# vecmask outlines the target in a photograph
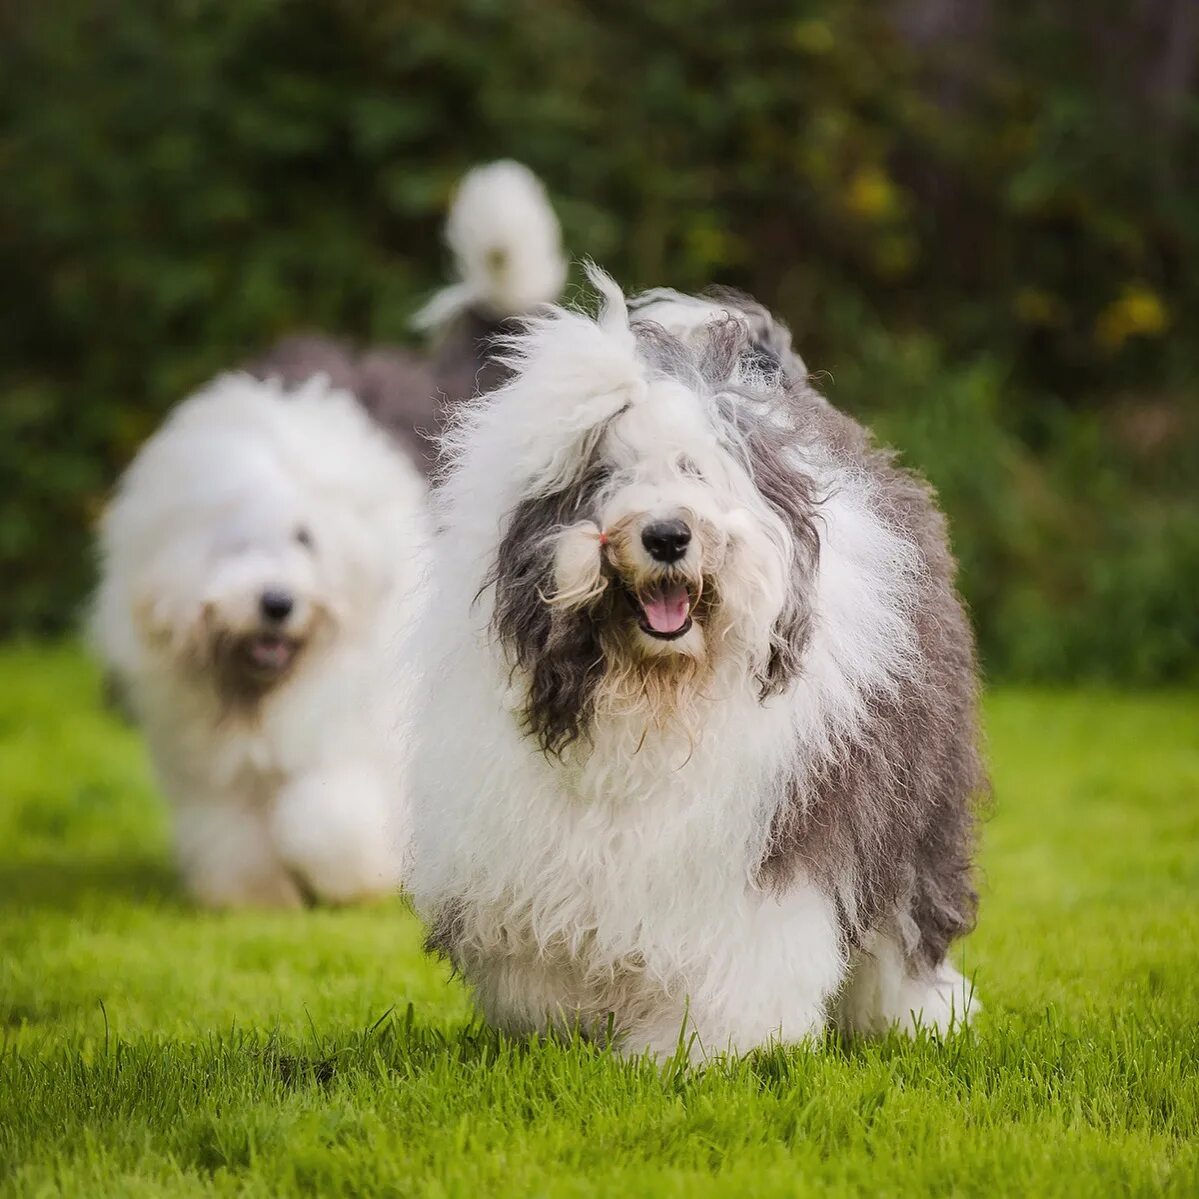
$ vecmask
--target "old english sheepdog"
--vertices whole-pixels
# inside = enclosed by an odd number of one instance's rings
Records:
[[[294,389],[239,373],[226,375],[180,405],[134,459],[101,523],[102,576],[92,615],[93,640],[145,733],[162,787],[173,804],[178,855],[187,887],[198,901],[211,906],[296,905],[307,899],[346,902],[390,891],[398,885],[402,830],[393,792],[406,764],[398,735],[406,668],[393,649],[413,616],[415,591],[425,569],[427,508],[425,481],[351,396],[317,377]]]
[[[437,294],[414,318],[414,323],[431,334],[434,345],[429,355],[392,345],[360,351],[320,334],[288,337],[247,367],[255,375],[295,384],[322,373],[336,386],[352,391],[377,421],[392,433],[426,475],[436,466],[439,433],[455,404],[497,387],[508,371],[495,352],[496,339],[517,330],[519,320],[558,299],[568,274],[559,225],[543,184],[527,167],[508,159],[471,169],[461,181],[447,219],[445,237],[453,255],[456,281]]]
[[[630,306],[607,275],[591,272],[604,301],[597,318],[558,308],[509,341],[510,380],[452,431],[454,462],[437,501],[445,533],[420,634],[428,673],[415,734],[410,889],[430,928],[429,945],[453,961],[491,1023],[516,1033],[574,1028],[632,1053],[670,1054],[682,1043],[698,1057],[811,1038],[831,1023],[849,1031],[946,1029],[967,1017],[971,995],[946,950],[973,923],[973,803],[986,786],[976,722],[977,671],[969,626],[956,592],[944,521],[929,489],[814,391],[784,329],[752,302],[694,300],[659,291]]]

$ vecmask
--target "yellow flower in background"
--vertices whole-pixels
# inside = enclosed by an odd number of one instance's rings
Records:
[[[849,182],[844,198],[845,206],[855,216],[866,221],[883,221],[895,215],[900,207],[898,189],[883,169],[876,165],[868,165],[857,170]]]
[[[1066,306],[1060,298],[1052,293],[1036,287],[1025,287],[1018,291],[1013,302],[1013,309],[1018,320],[1025,325],[1043,327],[1060,327],[1066,323],[1067,315]]]
[[[818,19],[798,21],[792,30],[792,37],[795,44],[799,49],[813,55],[823,55],[832,50],[835,44],[834,34],[827,23]]]
[[[1108,350],[1119,350],[1131,336],[1152,337],[1160,336],[1169,325],[1169,314],[1164,302],[1159,295],[1145,284],[1133,283],[1126,286],[1120,296],[1104,308],[1095,321],[1094,336],[1099,345]]]

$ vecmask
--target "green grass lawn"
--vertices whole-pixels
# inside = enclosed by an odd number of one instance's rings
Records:
[[[986,1008],[973,1032],[947,1042],[846,1043],[770,1054],[700,1072],[624,1063],[587,1046],[500,1042],[472,1022],[463,988],[420,954],[418,927],[397,901],[366,909],[285,915],[197,913],[181,899],[171,874],[165,821],[135,734],[100,710],[96,676],[74,648],[0,649],[0,1194],[640,1195],[1199,1194],[1199,697],[1000,691],[987,703],[997,806],[985,829],[982,923],[962,949]]]

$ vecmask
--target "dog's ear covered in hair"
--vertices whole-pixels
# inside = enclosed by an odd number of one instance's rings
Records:
[[[791,578],[785,592],[785,602],[773,626],[769,654],[760,676],[762,699],[782,693],[797,679],[811,632],[811,580],[819,559],[819,537],[814,518],[816,500],[814,484],[781,457],[778,444],[770,439],[770,431],[759,429],[750,437],[749,448],[755,463],[755,481],[764,500],[783,523],[789,533],[792,547],[790,566]]]
[[[601,481],[592,471],[573,484],[551,495],[525,498],[512,511],[487,583],[495,588],[493,627],[510,654],[514,667],[528,673],[529,685],[524,718],[526,730],[547,754],[559,754],[585,733],[591,717],[595,690],[604,674],[604,653],[598,631],[605,617],[593,604],[551,603],[559,588],[554,569],[556,533],[579,519],[586,498]],[[606,593],[599,595],[599,604],[609,603]]]
[[[714,303],[723,304],[742,315],[747,324],[749,336],[743,354],[743,363],[763,374],[781,373],[793,381],[806,378],[808,374],[807,367],[793,346],[790,329],[762,304],[735,289],[715,287],[705,292],[705,298]]]
[[[737,381],[745,355],[755,344],[753,332],[740,321],[731,319],[711,326],[701,368],[718,397],[717,408],[730,431],[730,440],[740,454],[760,496],[786,532],[791,548],[785,602],[772,627],[770,648],[759,675],[762,699],[784,692],[798,676],[802,657],[811,632],[811,580],[818,565],[820,544],[815,515],[819,504],[815,482],[799,468],[796,448],[801,439],[800,414],[792,409],[795,400],[781,377],[759,381],[770,388],[769,396]]]

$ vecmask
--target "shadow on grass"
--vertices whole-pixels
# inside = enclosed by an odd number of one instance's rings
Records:
[[[186,905],[170,863],[146,855],[135,857],[78,858],[67,860],[41,860],[0,864],[0,895],[9,910],[72,912],[86,909],[101,901],[107,904],[114,901],[158,907],[180,908]]]

